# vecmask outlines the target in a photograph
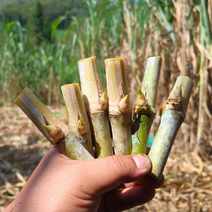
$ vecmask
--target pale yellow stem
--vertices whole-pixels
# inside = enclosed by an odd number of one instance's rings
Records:
[[[96,57],[91,57],[78,61],[78,65],[80,77],[82,91],[85,104],[90,117],[94,134],[96,151],[96,157],[103,157],[108,156],[113,154],[112,145],[112,141],[110,133],[109,122],[107,115],[107,110],[108,104],[107,95],[105,91],[103,91],[96,60]]]
[[[79,84],[75,83],[73,84],[67,84],[62,86],[61,88],[66,108],[70,128],[79,139],[83,146],[93,155],[93,151],[92,138],[90,126],[83,100],[82,94],[80,90]]]
[[[131,104],[126,77],[125,62],[123,59],[111,58],[105,60],[105,66],[107,83],[107,87],[109,102],[109,112],[112,130],[114,145],[115,154],[122,155],[127,155],[131,153],[131,127],[132,109]]]

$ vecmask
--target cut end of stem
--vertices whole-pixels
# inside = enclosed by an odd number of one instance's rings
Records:
[[[125,63],[124,59],[116,58],[110,58],[105,60],[105,67],[107,83],[107,88],[109,99],[109,114],[114,115],[120,115],[124,114],[131,113],[131,107],[129,94],[125,68]]]
[[[47,132],[44,127],[44,125],[52,125],[60,127],[64,133],[65,134],[71,133],[70,132],[70,128],[61,121],[44,105],[34,94],[29,88],[25,88],[18,96],[14,101],[23,111],[31,120],[43,134],[51,143],[55,143],[54,142]]]
[[[146,67],[141,89],[147,99],[150,106],[155,108],[156,103],[157,89],[160,73],[162,62],[162,57],[158,56],[154,56],[156,57],[149,57],[147,61]]]
[[[80,77],[82,92],[85,97],[86,101],[85,102],[87,110],[91,113],[96,113],[102,111],[106,109],[108,105],[107,102],[107,98],[106,94],[104,94],[102,87],[98,69],[95,55],[94,57],[86,58],[78,61],[78,65]]]
[[[80,89],[79,84],[75,83],[71,84],[69,84],[61,86],[62,93],[66,108],[66,110],[69,122],[69,127],[70,125],[71,130],[76,131],[80,134],[90,133],[90,126],[86,110],[84,105],[83,100],[82,94]]]

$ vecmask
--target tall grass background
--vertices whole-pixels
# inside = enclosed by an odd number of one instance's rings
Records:
[[[45,104],[56,105],[62,104],[60,85],[67,83],[79,82],[77,63],[79,59],[96,55],[101,78],[105,87],[104,59],[111,57],[123,57],[126,61],[127,73],[130,90],[133,98],[137,87],[141,86],[146,61],[149,56],[159,55],[163,57],[163,62],[158,95],[158,109],[167,97],[177,77],[182,74],[190,77],[194,83],[193,93],[191,97],[185,122],[181,128],[181,132],[178,139],[179,150],[190,151],[198,151],[204,159],[212,155],[212,97],[212,27],[212,0],[163,0],[135,0],[103,1],[100,5],[97,0],[85,0],[89,14],[85,18],[72,17],[69,26],[59,34],[57,28],[60,23],[68,18],[65,14],[54,21],[51,25],[51,36],[55,38],[53,42],[45,42],[39,45],[35,45],[29,40],[32,36],[26,28],[21,25],[19,21],[10,22],[4,21],[0,24],[3,30],[0,45],[0,105],[9,104],[27,85]],[[156,132],[157,122],[153,128],[152,133]]]

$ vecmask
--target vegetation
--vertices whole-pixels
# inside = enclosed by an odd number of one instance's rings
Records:
[[[212,2],[203,0],[199,1],[194,0],[172,1],[156,1],[150,0],[146,1],[108,0],[86,0],[82,2],[73,0],[59,1],[48,0],[39,5],[38,1],[30,0],[25,3],[15,2],[15,7],[5,3],[2,7],[4,14],[1,22],[0,61],[0,86],[1,104],[12,101],[26,85],[46,104],[60,104],[62,99],[60,85],[79,81],[77,63],[79,59],[92,56],[96,56],[103,87],[106,87],[103,60],[110,57],[123,57],[127,62],[126,66],[131,95],[135,96],[137,86],[140,87],[144,72],[145,62],[149,56],[159,55],[163,57],[163,61],[159,85],[158,102],[159,106],[168,95],[177,77],[181,74],[187,75],[193,80],[194,88],[190,103],[190,108],[185,121],[189,122],[189,127],[183,134],[185,142],[182,144],[186,150],[197,148],[204,141],[211,138],[211,130],[203,127],[211,125],[211,102],[212,86],[211,63],[212,37],[211,33],[212,19]],[[31,14],[36,14],[36,5],[40,7],[37,13],[42,10],[43,20],[36,22],[36,16]],[[26,11],[26,17],[18,14],[12,17],[14,8],[21,8],[16,11]],[[36,24],[37,22],[39,31],[35,33]],[[44,33],[44,29],[48,28],[47,24],[50,28]],[[37,21],[42,16],[38,15]],[[66,9],[60,10],[60,6]],[[58,13],[54,12],[56,7]],[[211,150],[207,150],[209,155]],[[60,5],[56,6],[58,1]],[[60,28],[59,34],[57,28]]]
[[[50,24],[56,19],[60,16],[65,15],[66,13],[70,15],[71,17],[74,16],[83,16],[84,13],[85,15],[86,9],[86,4],[83,4],[83,1],[71,0],[63,0],[59,1],[55,0],[47,0],[43,1],[37,0],[6,0],[5,2],[1,0],[0,5],[4,14],[4,15],[8,21],[14,21],[19,20],[23,26],[25,26],[35,10],[37,3],[41,3],[43,7],[43,16],[45,21],[49,24]],[[65,23],[60,27],[65,27]]]

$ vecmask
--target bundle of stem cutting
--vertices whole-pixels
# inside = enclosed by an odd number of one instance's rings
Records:
[[[91,155],[80,143],[75,136],[70,130],[70,128],[57,118],[28,88],[25,88],[19,95],[15,100],[15,102],[31,120],[37,127],[41,132],[59,151],[67,156],[72,159],[77,160],[83,160],[94,159]]]
[[[187,107],[191,93],[193,85],[192,81],[189,77],[185,76],[179,76],[177,79],[168,99],[165,102],[161,109],[161,117],[160,124],[158,129],[152,146],[148,155],[152,163],[152,169],[149,175],[155,179],[159,180],[161,177],[168,157],[173,143],[177,133],[183,121],[184,121]]]
[[[131,154],[131,120],[132,116],[131,105],[126,77],[125,66],[125,62],[123,59],[111,58],[105,60],[105,67],[106,73],[107,87],[109,102],[109,113],[112,130],[112,134],[113,138],[115,154],[122,155],[126,155]]]
[[[137,90],[137,93],[135,101],[135,105],[134,114],[133,116],[135,120],[135,134],[133,138],[132,152],[130,153],[133,154],[146,153],[147,146],[150,129],[152,125],[156,113],[156,109],[157,89],[162,61],[162,57],[158,56],[156,57],[152,57],[148,58],[146,67],[142,84],[141,90]]]
[[[89,152],[92,156],[94,156],[92,140],[92,136],[90,128],[89,120],[88,119],[86,110],[84,105],[83,100],[82,94],[80,90],[79,84],[75,83],[71,84],[68,84],[61,86],[61,88],[66,108],[69,124],[69,126],[71,130],[75,135],[81,143]]]
[[[96,56],[84,59],[78,61],[78,65],[80,77],[81,87],[83,95],[85,105],[91,120],[92,128],[94,136],[96,155],[98,157],[104,157],[109,156],[113,154],[112,146],[112,142],[110,132],[108,116],[107,107],[108,109],[108,104],[107,95],[105,91],[103,91],[96,60]]]

